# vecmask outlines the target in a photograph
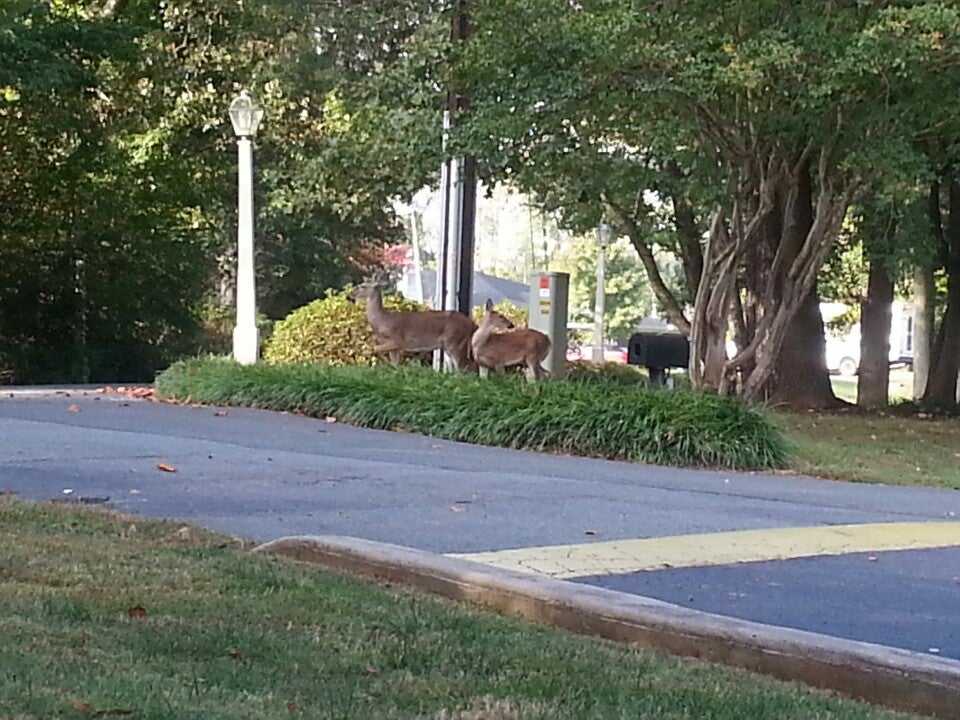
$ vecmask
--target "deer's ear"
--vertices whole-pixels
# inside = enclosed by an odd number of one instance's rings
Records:
[[[493,304],[491,299],[487,298],[485,305],[485,310],[488,312],[492,312],[494,308],[494,304]]]

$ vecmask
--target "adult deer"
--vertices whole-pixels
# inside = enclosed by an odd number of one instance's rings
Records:
[[[542,379],[548,372],[540,365],[550,351],[550,339],[544,334],[535,330],[524,328],[515,328],[511,321],[493,309],[493,303],[489,298],[485,305],[485,314],[471,341],[474,359],[480,369],[480,375],[485,378],[491,369],[499,371],[507,367],[524,364],[528,381],[532,382]]]
[[[441,349],[451,358],[457,369],[466,370],[473,368],[470,351],[470,340],[477,326],[471,319],[458,312],[446,311],[391,311],[384,308],[380,285],[367,283],[358,287],[352,294],[354,300],[366,300],[366,315],[375,337],[375,353],[387,353],[393,363],[398,364],[404,353],[411,354]]]

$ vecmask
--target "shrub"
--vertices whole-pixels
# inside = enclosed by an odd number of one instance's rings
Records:
[[[392,368],[337,367],[329,365],[270,366],[243,366],[224,360],[197,360],[177,363],[158,377],[156,387],[162,397],[206,403],[247,406],[295,412],[318,417],[334,416],[342,421],[370,428],[408,430],[464,442],[671,465],[750,469],[782,466],[787,456],[781,433],[761,413],[733,399],[687,392],[661,391],[603,383],[586,384],[559,380],[532,385],[508,376],[485,380],[458,374],[440,374],[418,367]]]
[[[566,379],[573,382],[591,383],[602,382],[608,382],[626,386],[647,384],[648,376],[636,366],[612,362],[597,363],[581,360],[567,363],[567,372]]]
[[[494,305],[494,310],[504,316],[513,323],[516,327],[527,327],[528,321],[528,309],[517,305],[508,300],[504,300]],[[479,324],[485,313],[485,309],[482,305],[473,308],[472,317],[475,323]]]
[[[235,308],[231,306],[225,306],[212,302],[207,302],[201,306],[198,313],[200,338],[198,342],[199,352],[216,355],[228,354],[232,351],[233,337],[233,331],[235,324]],[[255,321],[259,331],[261,350],[267,345],[272,334],[274,322],[261,313],[257,313]]]
[[[326,296],[296,310],[275,325],[272,337],[265,350],[264,361],[273,364],[322,363],[336,366],[351,365],[375,365],[379,359],[373,352],[373,334],[366,317],[364,303],[353,303],[349,298],[350,288],[339,291],[328,291]],[[425,306],[394,295],[384,297],[384,307],[395,310],[422,310]]]

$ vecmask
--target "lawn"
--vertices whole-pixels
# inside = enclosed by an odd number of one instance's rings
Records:
[[[25,504],[8,497],[0,501],[0,717],[23,719],[115,717],[148,718],[311,718],[435,720],[478,720],[647,718],[651,720],[875,720],[907,717],[739,671],[671,658],[503,618],[398,589],[334,575],[279,559],[250,555],[239,542],[189,528],[61,506]]]
[[[804,474],[833,479],[901,485],[916,485],[960,489],[960,420],[886,414],[834,413],[777,413],[777,417],[793,447],[790,462],[791,469]]]

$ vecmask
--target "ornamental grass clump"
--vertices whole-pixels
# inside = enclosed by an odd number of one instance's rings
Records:
[[[339,421],[370,428],[407,430],[457,441],[494,446],[669,465],[739,469],[781,468],[786,460],[786,445],[779,430],[759,411],[733,399],[682,391],[667,391],[605,383],[549,381],[529,386],[512,375],[485,379],[457,374],[439,374],[421,367],[341,367],[329,365],[242,366],[220,358],[179,362],[157,377],[157,392],[163,398],[212,404],[243,406],[300,413],[315,417],[336,417]]]

